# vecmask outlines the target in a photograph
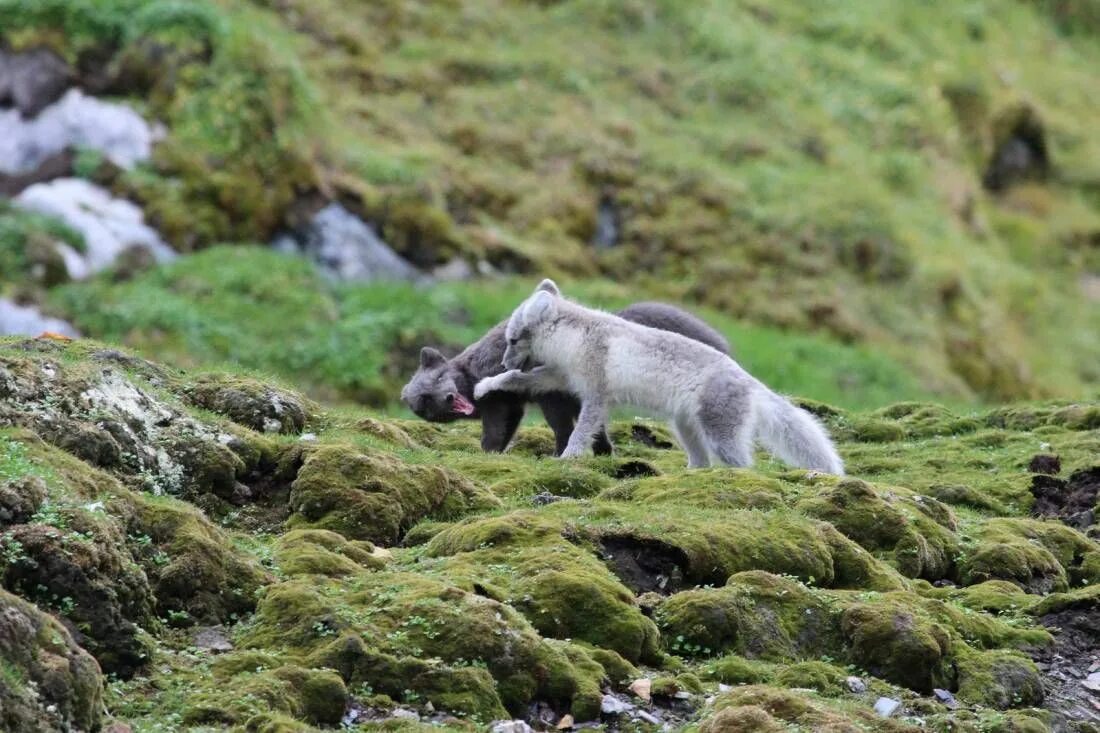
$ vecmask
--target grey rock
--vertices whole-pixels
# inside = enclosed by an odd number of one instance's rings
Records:
[[[933,695],[937,701],[943,704],[950,709],[954,710],[959,706],[953,694],[949,691],[944,689],[937,688],[933,690]]]
[[[223,627],[217,626],[199,627],[194,630],[192,634],[192,643],[196,648],[217,653],[227,652],[233,650],[234,646],[229,640]]]
[[[851,692],[858,694],[864,693],[867,689],[867,685],[860,677],[854,676],[850,676],[846,678],[847,686]]]
[[[473,278],[477,273],[473,266],[468,262],[460,258],[454,258],[448,262],[434,268],[431,273],[434,279],[440,281],[465,281]]]
[[[613,247],[619,243],[620,235],[620,215],[619,208],[614,200],[609,194],[604,194],[600,199],[597,209],[595,230],[593,234],[593,244],[599,249],[607,249]]]
[[[512,720],[510,721],[496,721],[492,723],[490,729],[491,733],[533,733],[533,729],[525,722],[521,720]]]
[[[602,699],[601,706],[601,713],[608,715],[617,715],[635,710],[635,706],[610,694],[605,694]]]
[[[420,715],[415,711],[403,708],[395,708],[391,713],[391,718],[414,721],[420,721]]]
[[[900,710],[902,705],[901,701],[894,699],[885,697],[881,697],[876,700],[874,707],[875,712],[882,717],[888,718],[894,716]]]
[[[10,104],[24,116],[33,117],[50,104],[57,100],[73,81],[73,74],[65,62],[50,50],[43,48],[36,48],[21,52],[10,52],[0,49],[0,105]]]
[[[149,157],[158,134],[141,116],[125,105],[102,101],[86,95],[78,89],[70,89],[61,99],[47,107],[32,119],[24,120],[18,109],[0,110],[0,129],[5,132],[0,138],[0,173],[15,174],[33,170],[47,159],[70,147],[83,147],[97,150],[117,166],[128,169]]]
[[[637,718],[653,725],[657,725],[661,723],[660,719],[654,715],[644,710],[639,710],[634,714]]]
[[[132,202],[114,197],[104,189],[82,179],[65,178],[30,186],[12,201],[21,208],[60,219],[83,236],[86,251],[81,254],[67,248],[62,249],[71,279],[81,279],[111,265],[120,254],[133,247],[146,249],[159,264],[176,258],[176,254],[144,220],[143,211]]]
[[[315,262],[327,274],[337,280],[348,281],[420,280],[425,277],[415,267],[392,250],[369,225],[335,202],[321,210],[314,216],[301,236],[280,235],[271,244],[280,251],[291,253],[299,252]]]
[[[1090,673],[1081,683],[1081,684],[1093,692],[1100,692],[1100,671]]]
[[[36,308],[32,306],[23,306],[6,299],[0,299],[0,335],[19,335],[35,337],[47,331],[56,333],[73,338],[80,337],[79,331],[69,323],[60,319],[45,316]]]

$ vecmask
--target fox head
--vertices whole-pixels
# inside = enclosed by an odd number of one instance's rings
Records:
[[[554,317],[561,294],[556,284],[551,279],[544,279],[529,298],[522,303],[513,313],[506,327],[507,346],[502,362],[506,369],[527,369],[534,365],[532,350],[533,332],[541,325]]]
[[[455,381],[453,370],[449,368],[451,364],[442,353],[432,347],[424,347],[420,354],[420,364],[417,371],[401,391],[401,399],[418,417],[433,422],[448,422],[465,417],[475,417],[476,409],[474,404],[460,393]]]

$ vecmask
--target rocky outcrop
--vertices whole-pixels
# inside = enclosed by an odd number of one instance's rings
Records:
[[[21,52],[11,52],[0,47],[0,107],[10,105],[24,117],[33,117],[60,97],[72,83],[73,73],[64,61],[51,51],[43,48],[32,49]]]
[[[152,127],[139,115],[127,106],[100,100],[86,95],[78,89],[71,89],[56,102],[45,108],[36,117],[25,119],[19,109],[0,110],[0,128],[6,132],[0,139],[0,173],[17,174],[33,170],[50,157],[68,148],[82,147],[97,151],[117,166],[127,169],[150,156],[157,135]]]
[[[83,252],[68,251],[64,260],[71,279],[81,279],[110,266],[123,254],[133,250],[145,251],[156,262],[166,262],[175,258],[176,254],[151,227],[145,223],[142,210],[131,202],[114,197],[104,189],[83,179],[64,178],[32,185],[14,199],[16,205],[26,210],[58,218],[82,236],[84,245]]]
[[[0,335],[14,335],[37,336],[45,332],[50,332],[69,337],[79,337],[79,333],[76,328],[66,321],[44,315],[38,308],[19,304],[7,299],[0,298]]]
[[[317,263],[321,270],[337,280],[351,281],[398,280],[416,281],[424,277],[415,267],[392,250],[369,225],[337,203],[332,203],[319,211],[300,234],[283,234],[272,243],[278,251],[303,255]]]

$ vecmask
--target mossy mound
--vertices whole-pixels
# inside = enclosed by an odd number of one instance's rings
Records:
[[[271,670],[254,673],[243,672],[222,680],[216,691],[192,699],[183,721],[190,725],[230,725],[247,723],[260,714],[275,712],[318,726],[335,726],[342,720],[348,701],[348,693],[342,678],[334,671],[303,668],[295,665],[284,665]]]
[[[978,531],[975,544],[962,561],[960,571],[965,582],[976,583],[996,579],[1014,582],[1030,593],[1046,593],[1066,590],[1070,587],[1100,582],[1100,544],[1077,531],[1058,522],[1019,518],[1000,518],[982,524]]]
[[[1042,631],[1023,631],[980,614],[967,614],[941,602],[922,600],[908,593],[870,594],[810,589],[794,580],[755,571],[733,575],[723,588],[684,591],[667,599],[657,608],[657,619],[669,650],[688,657],[730,652],[749,658],[770,661],[792,661],[826,655],[855,664],[880,678],[927,694],[934,687],[955,688],[958,658],[984,659],[974,650],[1044,643],[1050,638]],[[717,668],[716,674],[753,679],[767,676],[766,671],[729,661],[730,669]],[[1031,695],[1024,704],[1035,702]]]
[[[68,631],[55,619],[18,597],[0,589],[0,723],[5,730],[59,732],[77,729],[91,731],[99,728],[103,713],[103,681],[96,661],[75,643]]]
[[[473,521],[443,530],[428,542],[424,555],[444,559],[439,568],[428,568],[460,586],[515,607],[544,636],[561,639],[576,639],[617,653],[631,661],[659,662],[657,628],[642,613],[631,591],[588,549],[576,546],[562,537],[562,528],[531,513],[521,512],[502,517]]]
[[[301,396],[288,390],[280,389],[251,378],[212,374],[201,376],[183,388],[182,393],[189,404],[210,410],[226,417],[241,425],[260,432],[297,434],[302,432],[309,421],[315,418],[318,407]]]
[[[537,699],[574,714],[579,720],[590,720],[598,714],[603,668],[579,647],[543,640],[519,614],[507,605],[422,576],[408,573],[374,573],[339,583],[290,581],[270,587],[262,598],[255,618],[239,640],[248,648],[283,650],[290,655],[339,670],[350,685],[365,682],[381,692],[415,690],[440,707],[446,705],[473,715],[495,715],[503,706],[515,714]],[[458,689],[439,688],[445,678],[431,675],[431,666],[405,658],[411,654],[420,659],[436,659],[449,666],[477,665],[468,674],[452,674]],[[484,669],[495,679],[495,691],[488,695],[484,684],[469,684],[483,680]]]
[[[390,454],[359,449],[349,444],[329,444],[316,447],[299,446],[301,466],[291,487],[290,504],[295,513],[290,522],[291,526],[312,527],[337,531],[352,539],[367,540],[384,545],[399,543],[402,533],[423,518],[456,518],[471,511],[489,509],[497,505],[496,500],[453,471],[443,467],[411,465]]]
[[[368,570],[377,570],[386,566],[388,553],[365,541],[348,541],[343,535],[325,530],[293,530],[281,536],[274,547],[274,560],[281,571],[288,576],[317,574],[333,577],[349,576]]]
[[[259,436],[219,423],[201,420],[187,411],[173,391],[183,388],[169,371],[93,342],[62,343],[41,339],[0,342],[0,425],[17,425],[32,429],[45,440],[131,484],[159,493],[195,498],[209,493],[217,500],[239,504],[253,497],[250,489],[243,484],[264,463],[274,459],[269,445]]]
[[[828,522],[869,551],[891,551],[894,563],[902,574],[908,577],[936,580],[953,576],[954,559],[959,550],[959,541],[954,532],[957,524],[952,512],[937,500],[902,489],[877,490],[865,482],[849,478],[816,497],[805,500],[799,504],[799,509]]]

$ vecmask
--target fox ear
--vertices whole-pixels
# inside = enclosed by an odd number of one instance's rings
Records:
[[[524,312],[524,320],[527,325],[535,324],[547,318],[552,315],[556,308],[555,297],[546,291],[539,290],[530,298]]]
[[[534,293],[545,292],[556,297],[560,297],[561,293],[558,287],[554,281],[548,278],[541,281]]]
[[[441,352],[431,347],[423,347],[420,353],[420,368],[428,368],[436,366],[445,362],[446,358]]]

